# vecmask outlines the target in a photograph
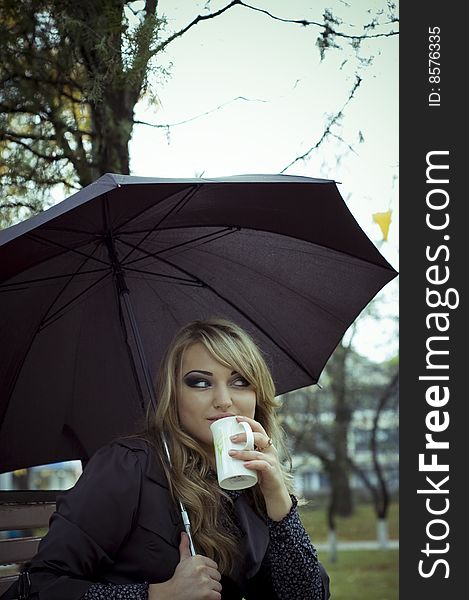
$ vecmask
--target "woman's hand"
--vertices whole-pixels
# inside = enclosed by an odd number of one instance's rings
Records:
[[[209,558],[201,555],[192,556],[190,551],[189,538],[186,533],[182,533],[179,549],[180,555],[180,560],[171,579],[159,584],[149,584],[148,600],[185,600],[189,598],[193,600],[220,600],[222,587],[220,583],[221,577],[215,562]]]
[[[254,470],[258,473],[259,485],[265,500],[268,516],[273,520],[278,521],[288,514],[292,505],[291,498],[285,483],[281,467],[278,458],[278,454],[265,430],[260,423],[250,418],[238,416],[237,421],[246,421],[251,426],[254,436],[255,450],[233,450],[229,452],[230,456],[243,461],[246,468]],[[231,440],[236,443],[246,441],[246,436],[243,432],[236,436],[232,436]]]

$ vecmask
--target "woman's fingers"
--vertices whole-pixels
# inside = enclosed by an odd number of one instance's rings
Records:
[[[258,432],[263,434],[267,436],[267,434],[265,430],[260,423],[248,417],[242,416],[237,416],[236,418],[238,422],[244,421],[248,423],[251,427],[254,433]]]
[[[237,458],[241,460],[251,461],[254,460],[262,460],[268,462],[268,463],[273,462],[273,459],[266,454],[260,451],[254,450],[240,450],[232,449],[227,453],[234,458]]]
[[[198,560],[201,565],[205,566],[210,569],[215,570],[218,572],[218,566],[216,562],[209,558],[205,556],[198,554],[193,557],[193,558]]]
[[[264,433],[255,432],[253,438],[254,436],[254,441],[255,449],[259,451],[263,451],[269,449],[267,448],[272,448],[272,443],[270,438]],[[246,433],[240,433],[234,435],[230,438],[233,443],[246,443]]]
[[[251,461],[244,463],[244,466],[249,469],[249,468],[258,471],[265,473],[263,474],[269,473],[273,470],[274,466],[264,460],[251,460]]]
[[[218,600],[222,589],[221,582],[221,575],[218,570],[217,565],[213,560],[202,555],[197,555],[189,558],[183,558],[178,564],[172,578],[164,584],[169,588],[170,594],[167,596],[161,595],[161,598],[171,598],[171,600],[185,600],[190,597],[194,600]]]
[[[216,569],[212,568],[209,567],[207,570],[207,575],[212,579],[217,582],[220,582],[221,580],[221,576],[220,572]]]

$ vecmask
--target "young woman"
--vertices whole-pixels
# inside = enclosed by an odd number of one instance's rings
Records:
[[[59,497],[49,530],[22,580],[30,583],[30,597],[42,600],[107,600],[111,599],[164,600],[325,600],[329,597],[328,578],[300,521],[290,480],[279,459],[279,451],[286,452],[275,414],[274,386],[270,372],[257,346],[244,330],[229,321],[212,319],[190,323],[179,331],[167,351],[156,380],[157,411],[149,414],[146,432],[139,436],[117,440],[96,452],[73,488]],[[216,477],[211,422],[223,416],[234,416],[249,423],[254,433],[255,449],[232,452],[233,456],[258,474],[258,484],[244,491],[226,491],[220,488]],[[184,533],[179,508],[181,500],[189,513],[196,556],[191,555],[188,536]],[[169,467],[162,444],[164,435],[172,459]]]

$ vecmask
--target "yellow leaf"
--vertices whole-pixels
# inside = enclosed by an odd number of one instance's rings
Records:
[[[374,222],[378,224],[381,230],[383,236],[383,240],[386,241],[388,237],[388,234],[391,221],[392,210],[385,211],[387,212],[374,213],[372,216]]]

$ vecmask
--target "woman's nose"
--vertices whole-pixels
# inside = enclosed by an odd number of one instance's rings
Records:
[[[220,385],[215,388],[214,394],[214,398],[213,403],[215,408],[221,408],[225,409],[232,405],[232,400],[230,391],[228,387],[224,385]]]

